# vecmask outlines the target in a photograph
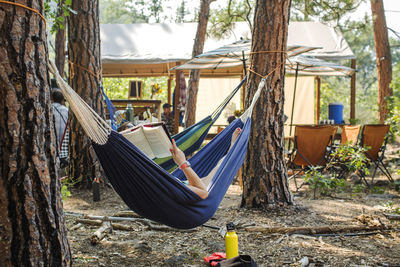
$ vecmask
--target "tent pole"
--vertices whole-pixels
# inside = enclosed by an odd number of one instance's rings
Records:
[[[168,78],[167,87],[168,85],[168,104],[171,105],[172,105],[171,98],[171,91],[172,79],[172,75],[169,75]]]
[[[317,87],[316,90],[316,102],[317,100],[316,107],[316,123],[317,125],[320,119],[320,94],[321,82],[321,78],[318,76],[315,77]]]
[[[242,52],[242,60],[244,72],[246,75],[247,72],[245,56],[243,49]]]
[[[176,70],[175,85],[176,83],[175,88],[174,101],[175,105],[173,106],[174,114],[174,134],[177,134],[179,131],[179,109],[178,109],[180,97],[180,78],[182,71],[180,70]],[[178,62],[178,66],[179,65],[182,63]]]
[[[292,136],[292,131],[293,117],[294,113],[295,99],[297,86],[298,72],[299,65],[298,62],[296,66],[295,79],[293,95],[292,108],[291,113],[290,128],[289,132],[289,136]]]
[[[245,102],[246,90],[246,86],[247,82],[245,82],[244,84],[243,82],[242,91],[242,110],[245,110]],[[248,74],[247,73],[247,68],[246,64],[244,51],[242,51],[242,55],[243,71],[244,75]],[[243,78],[243,76],[241,76],[241,81]]]
[[[351,76],[351,90],[350,109],[350,119],[354,120],[355,118],[355,111],[356,93],[356,72],[354,72]],[[352,59],[351,62],[351,68],[356,69],[356,59]]]

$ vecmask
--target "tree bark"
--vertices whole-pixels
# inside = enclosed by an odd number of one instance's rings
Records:
[[[0,215],[0,266],[71,266],[71,258],[63,212],[60,189],[61,185],[55,167],[55,152],[56,146],[49,90],[50,85],[47,65],[48,61],[48,53],[45,23],[37,14],[27,9],[4,3],[0,3]],[[43,0],[15,1],[37,10],[43,15]]]
[[[197,99],[199,83],[200,74],[200,70],[191,70],[187,89],[188,90],[186,107],[185,116],[185,127],[189,127],[195,123],[195,119]],[[192,58],[202,53],[203,53],[207,27],[208,22],[209,18],[210,8],[210,3],[216,0],[201,0],[197,30],[192,53]]]
[[[55,41],[55,55],[56,53],[55,59],[55,63],[61,77],[64,77],[65,59],[66,54],[65,47],[66,43],[65,29],[66,25],[66,21],[65,19],[64,21],[64,28],[59,28],[56,34]],[[59,5],[58,6],[58,16],[60,17],[64,17],[64,20],[65,18],[64,13],[62,6],[64,3],[64,1],[60,1]]]
[[[70,14],[68,24],[68,55],[71,62],[69,70],[70,82],[71,87],[103,118],[105,118],[103,99],[101,91],[101,70],[99,17],[98,0],[87,0],[81,1],[73,0],[71,7],[77,14]],[[89,140],[75,116],[71,116],[69,132],[70,136],[69,154],[70,160],[70,176],[84,185],[90,186],[93,179],[101,175],[101,168],[92,148]]]
[[[383,124],[385,120],[388,113],[385,97],[390,96],[393,94],[390,84],[392,79],[392,66],[390,48],[384,10],[383,0],[371,0],[371,8],[373,21],[374,33],[375,46],[376,54],[376,62],[378,74],[378,97],[379,115],[379,119]]]
[[[292,199],[288,188],[287,169],[284,158],[284,119],[284,77],[285,55],[282,51],[286,51],[289,19],[290,0],[273,1],[257,0],[255,10],[252,44],[252,52],[250,60],[250,68],[255,72],[263,76],[270,73],[266,80],[266,85],[255,107],[252,117],[252,125],[247,154],[243,170],[243,191],[242,206],[260,208],[278,204],[292,204]],[[247,85],[246,106],[248,107],[261,79],[262,78],[250,71]]]

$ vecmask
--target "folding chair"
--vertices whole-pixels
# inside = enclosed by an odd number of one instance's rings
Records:
[[[353,126],[352,126],[345,125],[341,126],[342,131],[341,134],[341,144],[347,144],[352,146],[357,145],[357,143],[359,135],[361,129],[361,125],[357,125]]]
[[[371,183],[373,184],[373,181],[377,171],[379,168],[385,176],[392,182],[394,181],[390,173],[387,168],[383,162],[384,154],[385,153],[388,134],[390,127],[389,125],[382,125],[384,124],[375,125],[369,124],[371,125],[364,125],[361,136],[361,146],[371,147],[366,151],[367,157],[371,160],[375,167],[372,177]],[[365,179],[365,174],[362,172],[360,172],[360,175],[365,181],[368,184]]]
[[[351,125],[344,125],[339,127],[341,127],[341,133],[340,144],[335,144],[333,145],[333,149],[338,149],[340,145],[356,146],[358,144],[359,136],[361,128],[361,125],[349,126]],[[345,178],[346,176],[349,172],[348,168],[345,164],[340,161],[338,161],[334,158],[331,158],[331,162],[328,164],[330,165],[329,170],[334,172],[335,173],[335,177],[339,179]]]
[[[296,172],[294,170],[290,179],[293,178],[295,182],[296,190],[300,189],[303,184],[299,188],[297,185],[296,176],[303,172],[306,168],[316,166],[324,166],[327,161],[327,157],[330,152],[330,147],[337,129],[337,126],[327,125],[318,125],[314,126],[296,126],[294,138],[294,149],[289,158],[288,165],[299,166],[302,168]]]

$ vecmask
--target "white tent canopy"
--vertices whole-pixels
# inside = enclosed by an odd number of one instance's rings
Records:
[[[104,76],[124,76],[128,77],[139,76],[160,76],[170,74],[169,69],[177,65],[177,62],[184,63],[192,58],[192,52],[197,23],[147,24],[139,23],[137,24],[102,24],[100,28],[101,44],[101,54]],[[308,52],[307,55],[311,55],[319,58],[332,60],[353,59],[354,55],[341,33],[333,28],[318,22],[290,22],[289,29],[288,43],[309,47],[320,47],[321,49]],[[251,32],[246,22],[237,22],[231,34],[220,40],[207,37],[205,44],[204,51],[208,51],[242,39],[251,39]],[[239,67],[237,70],[224,71],[222,74],[217,71],[209,71],[209,75],[231,76],[240,75],[242,71]]]
[[[101,57],[103,63],[140,64],[152,64],[181,61],[186,61],[192,58],[192,50],[197,27],[197,23],[173,23],[169,24],[165,23],[154,23],[150,24],[142,23],[134,24],[102,24],[100,28],[101,44]],[[205,51],[220,47],[228,42],[233,42],[242,38],[250,38],[250,31],[245,23],[239,23],[235,28],[234,34],[232,34],[225,39],[219,40],[211,38],[207,38],[204,49]]]
[[[315,47],[321,47],[321,49],[310,51],[304,55],[308,55],[327,60],[339,60],[356,59],[351,49],[339,30],[339,29],[317,22],[290,22],[289,26],[288,41],[289,44],[294,44]]]

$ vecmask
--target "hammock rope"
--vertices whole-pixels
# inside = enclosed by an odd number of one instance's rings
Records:
[[[98,144],[105,144],[111,131],[111,127],[80,97],[62,78],[59,74],[58,71],[53,62],[50,61],[49,70],[53,73],[63,95],[69,104],[72,111],[75,115],[80,123],[82,127],[92,141]]]

